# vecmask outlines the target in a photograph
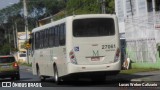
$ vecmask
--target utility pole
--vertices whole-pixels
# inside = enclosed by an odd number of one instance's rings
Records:
[[[27,7],[26,0],[23,0],[24,12],[25,25],[25,29],[26,37],[26,43],[28,40],[28,16]],[[28,52],[28,48],[26,53],[27,61],[28,65],[29,63],[29,59]]]
[[[17,28],[17,22],[15,22],[15,31],[16,29],[15,33],[16,31],[15,35],[16,37],[15,36],[16,40],[16,47],[18,50],[18,41]]]
[[[10,35],[10,31],[8,31],[9,35],[8,37],[9,39],[10,51],[10,55],[11,53],[11,42]]]
[[[16,48],[16,43],[15,32],[15,28],[13,23],[13,34],[14,44],[14,48]]]
[[[26,38],[26,42],[28,39],[28,16],[27,7],[26,0],[23,0],[24,12],[25,25]]]

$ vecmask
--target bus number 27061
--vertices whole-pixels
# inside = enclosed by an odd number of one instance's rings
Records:
[[[116,45],[114,44],[110,44],[112,45],[102,45],[102,49],[112,49],[116,48]]]

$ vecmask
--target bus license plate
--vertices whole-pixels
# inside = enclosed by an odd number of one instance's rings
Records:
[[[100,61],[100,58],[98,57],[93,57],[92,56],[91,61]]]

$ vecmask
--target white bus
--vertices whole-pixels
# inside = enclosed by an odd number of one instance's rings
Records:
[[[40,77],[41,81],[45,80],[48,77],[54,77],[55,82],[59,83],[61,81],[75,78],[84,76],[88,76],[92,78],[90,79],[97,80],[105,80],[106,75],[117,74],[118,74],[121,69],[120,52],[120,45],[119,34],[118,23],[116,15],[108,14],[90,14],[86,15],[80,15],[70,16],[65,18],[34,29],[33,29],[32,33],[32,37],[31,41],[32,45],[32,55],[31,53],[32,61],[32,65],[33,73],[34,75],[38,75]]]

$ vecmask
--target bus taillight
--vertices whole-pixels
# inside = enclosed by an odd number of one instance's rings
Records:
[[[115,54],[114,62],[117,62],[119,58],[120,54],[120,49],[118,47]]]
[[[71,52],[69,54],[71,62],[71,63],[76,64],[77,64],[76,58],[74,53],[72,49]]]

